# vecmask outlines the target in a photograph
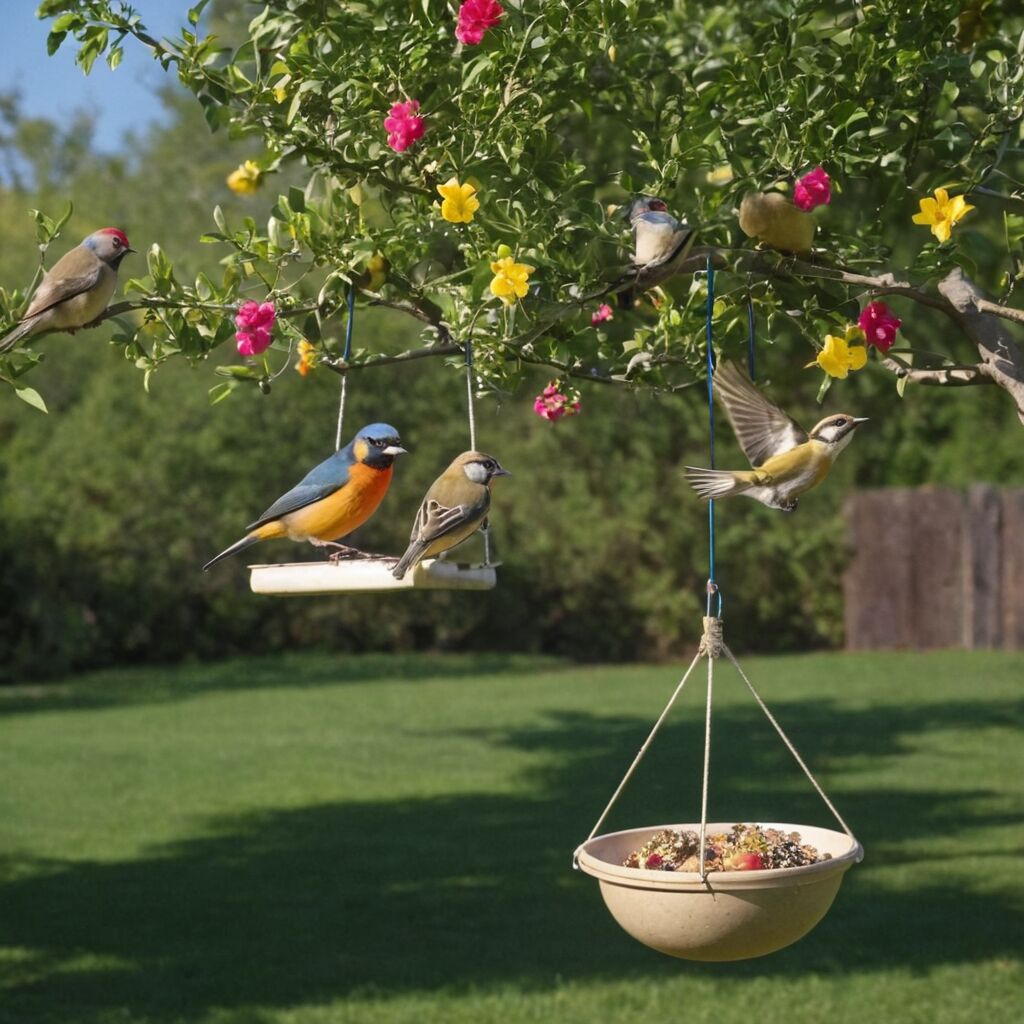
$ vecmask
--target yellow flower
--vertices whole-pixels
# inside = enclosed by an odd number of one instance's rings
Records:
[[[316,347],[305,339],[301,339],[298,344],[298,351],[299,359],[295,366],[296,371],[302,376],[305,377],[311,369],[315,368],[316,362]]]
[[[256,163],[251,160],[247,160],[227,177],[227,184],[231,190],[240,195],[253,195],[262,182],[262,172]]]
[[[457,177],[453,176],[443,185],[437,186],[437,190],[443,200],[441,207],[441,215],[447,221],[454,223],[469,223],[480,206],[479,201],[476,197],[476,188],[470,184],[460,184]]]
[[[824,346],[813,362],[807,364],[808,367],[818,365],[831,377],[845,380],[849,371],[861,369],[867,362],[867,350],[863,343],[865,339],[864,331],[856,325],[851,325],[846,328],[844,337],[825,335]]]
[[[949,240],[953,226],[975,207],[966,203],[963,195],[950,198],[946,189],[938,187],[934,193],[934,198],[930,197],[919,200],[920,212],[912,216],[913,223],[930,226],[933,234],[941,244]]]
[[[278,86],[273,89],[273,95],[276,103],[281,104],[288,98],[288,92],[284,86]]]
[[[512,304],[516,297],[521,298],[527,294],[528,288],[528,277],[536,268],[528,264],[516,263],[512,256],[506,256],[490,263],[491,271],[495,275],[490,284],[491,293],[498,297],[506,304]]]

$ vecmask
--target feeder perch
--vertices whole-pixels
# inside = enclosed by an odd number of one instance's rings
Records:
[[[414,589],[435,590],[490,590],[496,586],[495,566],[460,564],[439,559],[427,559],[410,568],[400,581],[391,574],[395,559],[351,559],[332,563],[327,561],[249,566],[251,591],[258,594],[282,596],[323,595],[345,593],[366,593]]]
[[[863,851],[857,840],[841,832],[809,826],[769,823],[761,827],[800,833],[802,840],[832,858],[804,866],[769,870],[707,872],[703,881],[700,873],[639,869],[622,866],[626,857],[661,829],[699,830],[700,823],[637,828],[596,837],[584,843],[578,852],[579,869],[598,879],[602,896],[613,918],[631,937],[669,956],[698,961],[733,961],[766,955],[798,941],[822,919],[835,898],[846,870],[862,859]],[[733,823],[716,823],[706,826],[711,832],[729,832]]]

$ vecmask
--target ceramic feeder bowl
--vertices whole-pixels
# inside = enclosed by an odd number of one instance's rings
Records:
[[[859,842],[842,832],[811,826],[769,823],[760,827],[800,833],[801,841],[832,857],[806,866],[782,869],[709,872],[703,882],[698,872],[671,872],[623,867],[625,858],[664,828],[699,831],[699,824],[659,825],[596,836],[583,844],[578,851],[578,868],[598,879],[604,901],[618,924],[636,940],[669,956],[698,961],[730,961],[764,956],[799,940],[821,920],[833,902],[845,872],[864,857]],[[708,823],[707,834],[731,831],[732,823]]]

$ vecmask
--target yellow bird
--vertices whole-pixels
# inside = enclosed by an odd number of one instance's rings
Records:
[[[718,470],[687,466],[685,472],[688,480],[700,496],[706,499],[717,499],[737,494],[746,495],[770,507],[793,512],[800,496],[823,481],[839,453],[849,444],[857,427],[868,419],[840,413],[823,418],[808,434],[782,410],[765,398],[742,369],[734,362],[720,362],[714,374],[714,389],[724,407],[737,438],[753,469],[749,471]]]

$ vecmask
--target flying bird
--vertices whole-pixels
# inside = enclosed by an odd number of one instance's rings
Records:
[[[823,418],[808,434],[793,419],[763,396],[743,370],[735,362],[719,362],[713,378],[715,392],[722,402],[737,438],[753,469],[748,471],[719,470],[687,466],[684,474],[700,496],[707,499],[717,499],[738,494],[747,495],[769,507],[789,511],[795,510],[800,496],[823,481],[840,452],[850,443],[856,428],[867,419],[840,413]]]
[[[125,233],[117,228],[110,227],[93,232],[78,246],[68,252],[45,274],[20,322],[0,340],[0,353],[5,352],[24,339],[46,332],[60,330],[74,331],[95,321],[107,307],[116,289],[118,268],[125,255],[134,252]]]
[[[223,559],[242,551],[262,540],[281,537],[336,549],[335,557],[358,551],[337,541],[362,526],[374,513],[390,486],[395,458],[406,452],[394,427],[380,422],[362,428],[349,443],[310,471],[302,481],[272,504],[261,517],[247,527],[248,534],[203,565],[204,572]]]
[[[642,195],[633,200],[627,210],[627,215],[633,230],[633,245],[632,264],[636,274],[649,274],[659,268],[668,269],[690,249],[694,236],[693,229],[670,214],[664,201],[657,197]],[[631,308],[635,298],[635,289],[631,288],[619,293],[619,303],[622,308]]]
[[[408,570],[424,558],[435,556],[456,546],[473,534],[486,520],[490,505],[492,487],[496,477],[512,475],[492,457],[482,452],[469,451],[461,453],[432,484],[418,510],[411,533],[409,546],[392,571],[396,578],[402,579]]]

